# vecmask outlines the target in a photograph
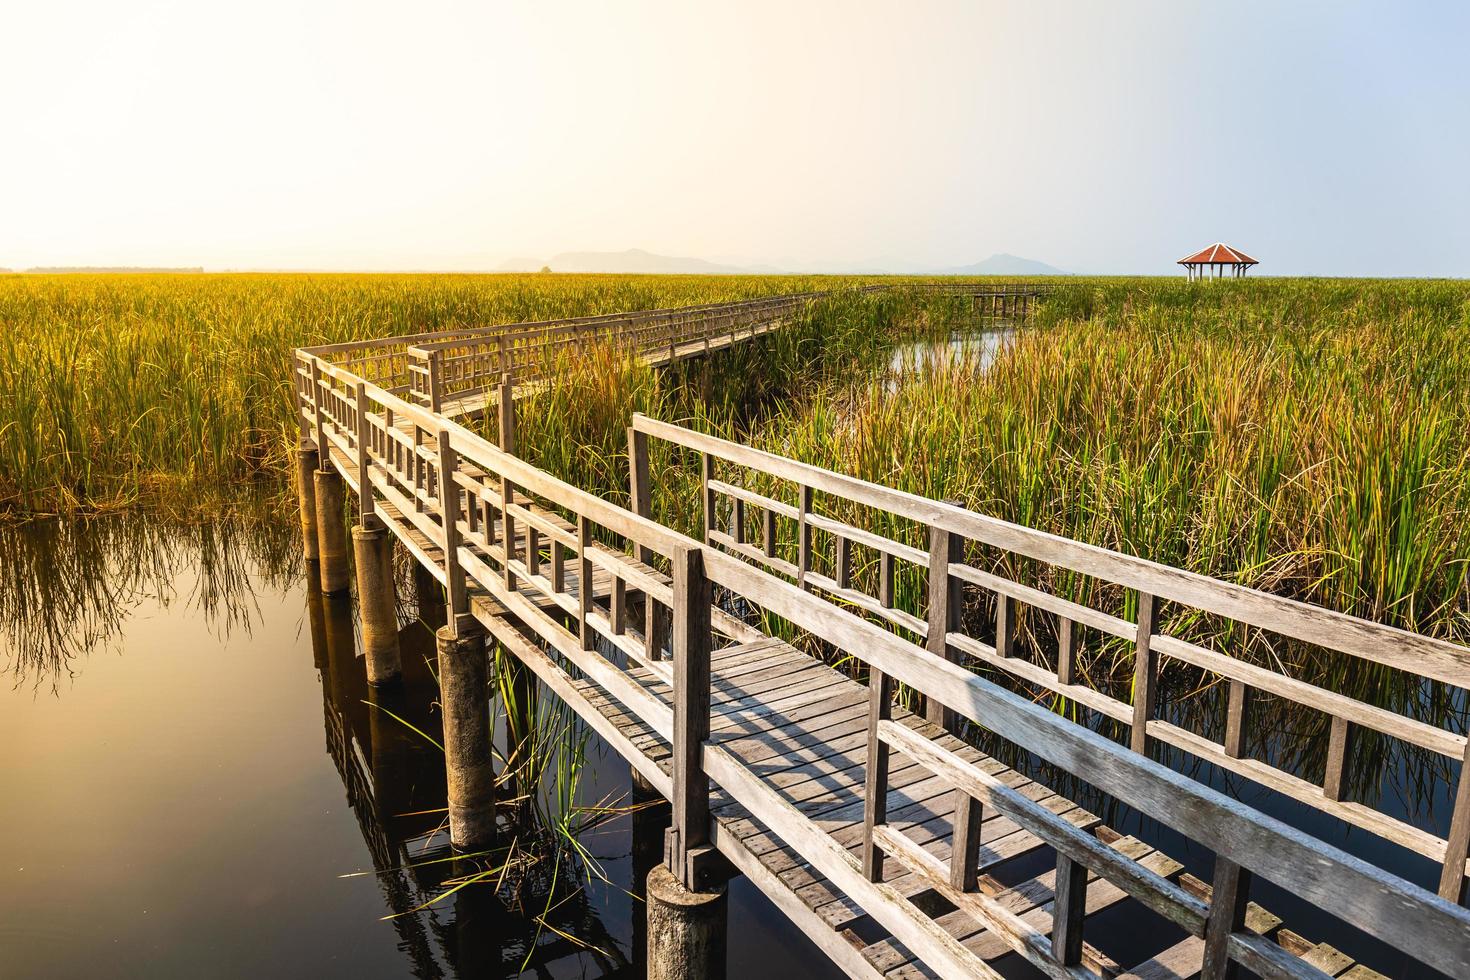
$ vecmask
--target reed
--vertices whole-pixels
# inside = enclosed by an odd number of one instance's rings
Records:
[[[0,275],[0,517],[116,509],[143,503],[188,514],[227,506],[244,479],[283,487],[288,448],[294,440],[290,381],[291,351],[298,346],[438,329],[701,303],[828,288],[855,280],[809,277],[534,275],[98,275]]]
[[[973,509],[1022,524],[1414,630],[1462,640],[1470,638],[1470,533],[1470,427],[1470,284],[1288,280],[1238,283],[1082,282],[1063,287],[989,364],[964,356],[923,372],[827,387],[747,435],[763,448],[931,498],[960,500]],[[1017,568],[995,556],[996,568],[1076,599],[1129,614],[1126,596],[1097,595],[1096,585],[1047,567]],[[1192,636],[1217,639],[1222,625],[1202,621],[1171,624]],[[900,584],[902,605],[922,609],[920,575]],[[1102,647],[1095,651],[1106,675],[1129,661]],[[1361,673],[1342,682],[1388,691]],[[839,516],[865,526],[877,518],[856,512]],[[1257,650],[1263,658],[1289,656],[1277,646]],[[1395,698],[1413,699],[1423,694],[1396,688]]]

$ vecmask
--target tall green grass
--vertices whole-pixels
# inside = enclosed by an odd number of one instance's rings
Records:
[[[110,509],[145,503],[187,512],[228,504],[239,480],[281,481],[292,436],[291,351],[298,346],[429,330],[701,303],[828,288],[852,281],[837,278],[555,275],[157,275],[0,275],[0,516]]]

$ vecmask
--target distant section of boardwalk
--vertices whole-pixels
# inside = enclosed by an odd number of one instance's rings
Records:
[[[733,866],[853,977],[996,977],[996,961],[1019,955],[1047,977],[1219,978],[1243,968],[1260,977],[1377,977],[1334,947],[1301,937],[1250,897],[1259,876],[1442,975],[1470,979],[1470,913],[1460,906],[1470,843],[1470,779],[1461,774],[1446,836],[1346,798],[1355,728],[1464,764],[1466,736],[1169,635],[1160,626],[1162,604],[1322,647],[1431,682],[1470,687],[1470,650],[1014,525],[639,416],[629,426],[629,508],[559,480],[516,457],[513,386],[542,382],[553,351],[597,339],[630,347],[653,365],[697,356],[777,330],[817,297],[803,296],[299,350],[296,376],[304,454],[351,488],[367,528],[382,527],[446,588],[449,619],[440,652],[487,633],[564,701],[674,807],[665,863],[686,889],[706,889]],[[1156,742],[1294,799],[1441,866],[1439,896],[1154,762]],[[1025,776],[956,737],[970,724],[1060,775],[1067,787],[1087,783],[1215,854],[1211,883],[1187,875],[1175,858],[1113,831],[1074,799]],[[1253,703],[1281,697],[1332,718],[1325,773],[1318,784],[1247,752]],[[1223,733],[1195,732],[1161,717],[1156,704],[1161,661],[1175,659],[1221,679],[1228,703]],[[650,443],[662,440],[701,460],[699,541],[654,522]],[[1104,583],[1119,606],[1095,609],[1000,575],[982,553],[1010,555]],[[1131,645],[1136,665],[1131,702],[1088,686],[1075,666],[1086,633]],[[1039,288],[945,284],[997,312],[1035,303]],[[1130,733],[1121,745],[1037,702],[1057,697]],[[1124,963],[1114,957],[1119,914],[1153,945]],[[500,447],[455,420],[493,405],[499,417]],[[1047,653],[1021,641],[1022,607],[1056,640]],[[484,705],[458,703],[476,694],[445,686],[446,715],[484,715]],[[831,501],[865,509],[882,520],[863,528],[832,516]],[[993,613],[982,635],[967,633],[962,609],[982,600]],[[922,608],[898,608],[895,581],[924,581]],[[333,511],[305,492],[303,520]],[[795,647],[830,651],[832,666]]]

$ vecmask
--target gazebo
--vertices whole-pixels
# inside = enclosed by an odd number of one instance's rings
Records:
[[[1258,264],[1256,260],[1236,249],[1222,243],[1218,242],[1182,259],[1176,263],[1185,266],[1189,280],[1213,278],[1222,278],[1225,274],[1225,269],[1229,266],[1231,277],[1243,277],[1249,267]]]

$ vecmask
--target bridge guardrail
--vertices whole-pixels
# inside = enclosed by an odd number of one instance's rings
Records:
[[[1407,673],[1417,681],[1470,688],[1470,648],[1070,540],[805,464],[640,415],[633,420],[634,430],[724,463],[735,475],[723,481],[704,463],[705,541],[924,639],[928,649],[957,663],[969,659],[1130,727],[1130,748],[1145,753],[1152,741],[1162,742],[1436,861],[1442,866],[1440,895],[1459,901],[1470,847],[1470,745],[1465,735],[1170,635],[1159,628],[1159,603],[1165,601]],[[1352,759],[1352,733],[1358,727],[1462,764],[1461,787],[1447,838],[1346,798],[1344,778]],[[1251,702],[1270,695],[1324,713],[1331,719],[1324,779],[1317,784],[1246,752]],[[1216,675],[1227,683],[1226,727],[1220,742],[1155,716],[1160,658],[1170,658]],[[1095,581],[1134,597],[1134,615],[1116,615],[1004,577],[980,564],[987,550],[991,561],[1019,556]],[[1083,630],[1122,640],[1135,649],[1132,703],[1087,685],[1075,668]],[[1029,606],[1055,623],[1056,657],[1052,663],[1018,648],[1020,606]],[[814,504],[815,492],[859,507],[878,527],[906,527],[926,548],[825,515]],[[962,589],[994,598],[993,643],[961,628]],[[920,575],[927,606],[922,615],[895,605],[894,578],[901,567]],[[798,543],[794,562],[776,554],[776,520],[793,523]],[[859,588],[852,566],[864,558],[878,563],[869,592]],[[757,548],[745,531],[756,512],[761,515],[762,545]],[[942,711],[929,716],[942,725]],[[817,548],[819,534],[830,546]]]

